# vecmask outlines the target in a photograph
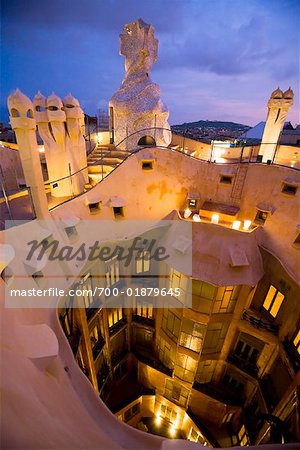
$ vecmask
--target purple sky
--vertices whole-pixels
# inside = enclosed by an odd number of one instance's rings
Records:
[[[152,69],[152,79],[160,85],[163,99],[170,110],[170,123],[174,124],[202,119],[227,120],[253,125],[266,118],[266,103],[271,92],[279,85],[282,89],[293,88],[295,95],[294,105],[287,118],[294,123],[299,123],[299,14],[300,4],[297,0],[82,0],[2,0],[1,117],[2,121],[8,119],[6,104],[7,97],[17,86],[32,98],[39,89],[46,96],[53,91],[62,96],[70,92],[79,99],[84,110],[88,113],[94,115],[98,107],[106,108],[109,99],[118,88],[124,75],[124,58],[118,55],[118,37],[124,24],[140,18],[154,26],[159,43],[159,59]]]

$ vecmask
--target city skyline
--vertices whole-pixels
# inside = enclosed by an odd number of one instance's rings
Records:
[[[233,121],[252,126],[267,117],[267,101],[271,93],[278,85],[284,90],[291,86],[295,93],[295,101],[287,119],[295,124],[299,122],[298,80],[299,76],[299,34],[297,26],[298,2],[290,0],[282,1],[273,0],[266,3],[255,1],[246,4],[236,0],[228,2],[216,1],[208,3],[203,1],[164,1],[144,2],[140,5],[134,0],[125,6],[119,1],[109,1],[104,4],[73,2],[62,1],[58,2],[31,1],[25,6],[18,0],[2,3],[2,79],[1,120],[8,121],[6,101],[8,95],[17,87],[33,98],[38,89],[45,95],[50,95],[52,91],[63,97],[70,91],[78,98],[86,113],[94,115],[99,107],[105,109],[111,96],[120,85],[124,76],[124,58],[119,55],[119,36],[125,24],[140,17],[155,27],[159,45],[159,58],[153,67],[151,78],[160,86],[162,98],[170,110],[170,124],[176,124],[204,119]]]

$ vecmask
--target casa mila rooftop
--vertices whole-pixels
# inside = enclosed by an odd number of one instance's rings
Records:
[[[11,125],[16,137],[16,144],[1,142],[1,165],[3,173],[3,195],[1,199],[1,276],[2,448],[9,449],[174,449],[228,448],[242,446],[295,449],[300,447],[299,387],[300,381],[300,204],[299,147],[279,144],[279,139],[293,101],[293,89],[274,89],[268,102],[263,136],[260,145],[226,146],[219,142],[208,144],[172,133],[168,121],[169,112],[162,100],[159,86],[151,80],[150,71],[157,58],[158,46],[153,27],[140,19],[125,26],[120,38],[120,54],[125,57],[125,78],[109,103],[109,128],[86,138],[84,115],[78,100],[69,94],[62,99],[53,93],[47,99],[39,90],[32,100],[18,89],[7,98]]]

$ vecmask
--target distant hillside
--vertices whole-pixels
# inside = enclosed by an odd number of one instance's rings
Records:
[[[248,126],[243,124],[231,122],[220,121],[198,120],[200,121],[180,124],[178,125],[173,125],[172,128],[181,129],[191,129],[200,128],[205,129],[209,128],[220,129],[226,129],[232,131],[239,131],[241,130],[246,131],[252,128]]]

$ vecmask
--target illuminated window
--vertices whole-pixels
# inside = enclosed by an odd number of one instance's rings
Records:
[[[118,307],[113,309],[108,308],[107,310],[108,312],[108,318],[109,328],[113,328],[112,327],[123,319],[123,310],[121,306]]]
[[[93,329],[90,334],[90,339],[92,348],[94,348],[98,342],[101,335],[100,329],[99,329],[98,325],[95,325]]]
[[[284,295],[277,289],[272,285],[270,285],[266,296],[263,305],[263,307],[272,317],[276,318],[284,299]]]
[[[136,307],[134,310],[134,315],[141,317],[147,318],[149,319],[153,319],[153,304],[148,302],[147,300],[143,301],[137,301],[136,306]]]
[[[249,445],[249,442],[246,430],[244,425],[243,424],[238,433],[238,436],[239,442],[241,446],[245,446]]]
[[[213,313],[232,313],[234,310],[240,290],[240,286],[226,286],[224,287],[220,287],[218,290],[217,294],[216,299],[213,306]]]
[[[139,252],[136,258],[136,273],[138,274],[142,273],[149,272],[150,268],[150,253],[147,251],[141,251],[143,252]]]
[[[200,352],[202,345],[204,334],[206,327],[205,325],[201,324],[185,318],[183,318],[180,336],[180,345],[196,352]]]
[[[163,313],[162,324],[162,328],[165,333],[172,339],[177,341],[179,336],[180,330],[180,326],[181,322],[180,318],[175,311],[176,310],[166,309],[164,307]]]
[[[105,266],[106,287],[111,287],[118,283],[120,280],[120,263],[118,259],[114,258],[110,260],[105,261]]]
[[[294,339],[293,340],[293,344],[295,347],[299,355],[300,355],[300,329],[299,329]]]
[[[212,305],[212,301],[215,296],[217,288],[213,285],[199,280],[192,280],[192,290],[193,296],[192,300],[193,302],[192,306],[194,310],[207,314],[211,312]]]
[[[176,270],[172,268],[171,271],[169,283],[169,289],[170,289],[174,290],[179,288],[180,290],[180,295],[176,297],[182,302],[184,302],[186,295],[191,289],[190,284],[191,286],[191,282],[189,278]]]
[[[197,202],[197,200],[195,199],[189,199],[188,204],[189,207],[192,208],[196,208]]]
[[[176,421],[177,417],[177,412],[175,411],[171,408],[165,405],[161,404],[160,411],[160,416],[174,423]]]

